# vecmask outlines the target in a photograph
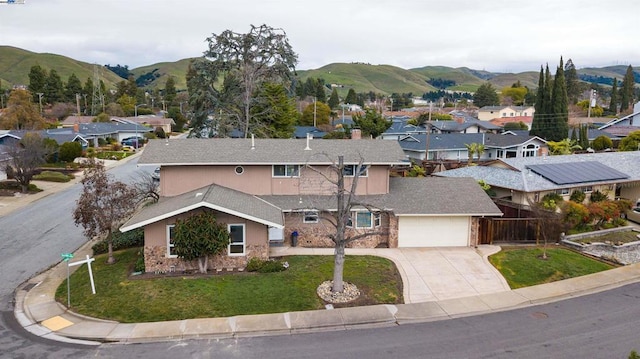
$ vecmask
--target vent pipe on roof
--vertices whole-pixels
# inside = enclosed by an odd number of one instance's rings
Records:
[[[307,133],[306,140],[306,146],[305,150],[311,150],[310,145],[310,143],[311,137],[309,133]]]
[[[255,141],[254,134],[251,134],[251,150],[255,150]]]

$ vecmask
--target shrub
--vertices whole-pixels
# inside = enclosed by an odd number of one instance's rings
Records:
[[[250,259],[245,269],[250,272],[267,273],[279,272],[283,271],[288,268],[288,262],[283,262],[279,260],[263,260],[255,257]]]
[[[141,253],[139,253],[139,255],[134,265],[134,272],[140,272],[144,273],[146,271],[144,259],[144,255]]]
[[[572,201],[576,203],[582,203],[585,199],[586,198],[586,194],[583,192],[579,190],[575,190],[571,193],[570,197],[570,201]]]
[[[563,197],[555,192],[550,192],[552,193],[548,193],[542,197],[541,202],[542,203],[544,208],[549,210],[553,210],[554,209],[563,201]]]
[[[74,159],[82,156],[82,145],[78,142],[66,142],[61,145],[59,149],[59,160],[65,162],[73,162]]]
[[[603,135],[596,137],[592,143],[592,148],[597,151],[601,151],[605,149],[612,148],[613,144],[612,140],[608,137]]]
[[[117,232],[113,233],[113,251],[117,250],[135,247],[140,247],[144,245],[144,231],[141,229],[137,229],[132,231],[123,233],[121,232]],[[103,239],[98,242],[92,246],[92,248],[94,255],[100,254],[107,253],[108,249],[108,243],[106,239]]]
[[[165,132],[163,128],[160,126],[159,126],[155,128],[154,133],[155,134],[157,138],[164,139],[167,137]]]
[[[73,178],[63,173],[54,171],[44,171],[39,174],[34,176],[33,179],[37,180],[53,182],[68,182]]]
[[[593,202],[600,202],[608,199],[607,195],[597,190],[593,192],[592,192],[590,197],[590,201]]]

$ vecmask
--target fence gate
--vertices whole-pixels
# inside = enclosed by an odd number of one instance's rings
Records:
[[[539,220],[536,218],[480,218],[479,234],[479,244],[489,244],[510,242],[513,243],[536,242],[539,237]]]

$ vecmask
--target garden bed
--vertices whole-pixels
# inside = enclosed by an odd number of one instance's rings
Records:
[[[631,264],[640,262],[640,233],[632,227],[621,227],[612,229],[574,235],[563,236],[561,243],[569,247],[581,252],[621,264]]]

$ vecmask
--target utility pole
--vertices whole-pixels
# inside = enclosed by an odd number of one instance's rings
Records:
[[[314,114],[313,121],[313,126],[316,127],[316,112],[317,106],[316,108],[317,104],[316,106],[317,99],[315,96],[313,100],[314,106],[314,111],[313,116]]]
[[[43,93],[37,93],[37,94],[39,97],[39,105],[40,115],[42,115],[42,99]]]

